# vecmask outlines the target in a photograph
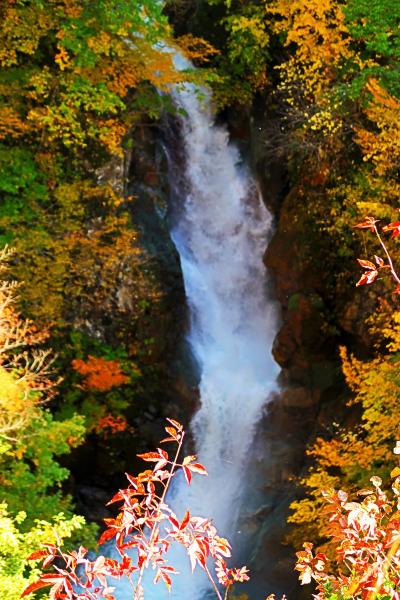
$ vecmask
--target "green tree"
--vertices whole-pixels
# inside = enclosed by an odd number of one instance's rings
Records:
[[[38,561],[27,561],[28,557],[43,543],[53,544],[58,543],[62,545],[65,539],[70,538],[73,533],[81,530],[84,525],[84,518],[76,516],[66,519],[62,513],[45,520],[35,519],[26,528],[27,515],[23,510],[12,516],[8,511],[6,503],[0,503],[0,597],[9,600],[18,600],[26,587],[40,576],[41,570],[38,565]]]
[[[61,484],[69,475],[69,471],[59,464],[58,458],[83,442],[85,431],[84,419],[80,416],[74,416],[63,421],[56,421],[45,405],[52,399],[57,381],[54,377],[51,354],[43,345],[46,339],[46,332],[37,330],[30,321],[22,319],[15,309],[16,297],[16,283],[5,280],[7,267],[6,261],[11,257],[6,249],[0,255],[0,397],[0,480],[2,501],[6,503],[11,514],[15,515],[24,510],[25,517],[21,521],[21,530],[30,530],[35,518],[48,520],[63,512],[68,520],[73,517],[71,499],[62,492]],[[87,532],[90,538],[90,527]]]

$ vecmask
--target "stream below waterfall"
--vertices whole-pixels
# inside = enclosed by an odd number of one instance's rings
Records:
[[[242,518],[248,509],[248,500],[243,494],[252,472],[248,457],[256,427],[271,394],[277,387],[276,379],[279,370],[270,352],[277,327],[275,305],[269,297],[265,267],[262,260],[271,232],[272,218],[264,204],[255,181],[243,161],[236,146],[230,143],[227,127],[214,124],[211,93],[188,84],[173,91],[174,102],[181,111],[179,127],[180,148],[176,149],[176,139],[166,134],[172,209],[171,236],[179,253],[190,316],[190,325],[187,337],[199,374],[199,408],[191,423],[191,430],[199,460],[208,469],[209,477],[194,476],[190,489],[183,480],[177,480],[167,501],[181,519],[186,508],[191,514],[212,518],[221,536],[226,537],[243,552],[246,546]],[[200,600],[209,597],[209,583],[201,573],[191,574],[189,560],[185,554],[170,550],[168,563],[176,567],[180,575],[174,576],[171,595],[160,585],[145,584],[145,600],[172,598],[178,600]],[[117,594],[119,600],[131,599],[131,587],[120,585]],[[175,59],[180,70],[191,65],[178,55]]]

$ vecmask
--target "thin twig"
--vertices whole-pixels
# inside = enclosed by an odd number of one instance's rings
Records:
[[[392,260],[390,255],[387,249],[385,244],[382,239],[376,226],[374,226],[375,232],[380,244],[384,251],[388,260],[388,261],[392,275],[398,284],[400,284],[400,279],[395,269],[394,268]]]
[[[185,433],[182,430],[180,433],[181,436],[179,442],[178,447],[175,454],[170,471],[170,476],[167,481],[164,488],[161,498],[158,504],[158,508],[156,512],[157,517],[161,512],[161,507],[164,502],[165,497],[168,490],[169,485],[172,478],[177,465],[177,462],[182,446]],[[138,600],[137,594],[140,589],[141,583],[143,576],[144,571],[146,564],[146,560],[141,566],[139,574],[138,579],[134,592],[134,600]],[[159,530],[159,524],[156,520],[152,528],[149,539],[150,546]]]

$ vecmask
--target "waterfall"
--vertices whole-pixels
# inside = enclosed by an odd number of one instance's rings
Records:
[[[182,479],[173,489],[169,502],[180,518],[187,507],[192,514],[212,518],[220,534],[231,539],[238,526],[238,518],[246,488],[246,475],[254,432],[270,394],[276,387],[277,366],[271,355],[272,342],[276,331],[276,320],[274,306],[267,293],[266,274],[262,259],[271,231],[271,216],[263,202],[255,181],[241,159],[238,149],[230,142],[226,127],[214,124],[210,92],[204,89],[200,95],[194,86],[187,84],[172,91],[174,100],[181,113],[180,128],[182,143],[179,159],[174,159],[175,151],[168,152],[171,183],[175,213],[171,234],[180,257],[190,317],[188,340],[199,369],[200,406],[191,423],[191,428],[200,462],[206,466],[209,477],[194,476],[190,489]],[[209,584],[201,574],[192,576],[189,569],[189,559],[177,550],[169,560],[181,574],[174,577],[171,596],[164,590],[162,584],[153,587],[150,578],[145,586],[145,600],[168,598],[179,600],[200,600],[208,597]],[[176,56],[177,67],[183,69],[190,65],[182,57]],[[121,598],[131,598],[128,591]]]
[[[267,296],[265,268],[262,259],[271,230],[271,216],[264,205],[254,180],[242,162],[237,148],[229,142],[228,129],[214,124],[210,93],[204,90],[200,97],[193,86],[188,85],[173,92],[175,104],[186,113],[181,119],[182,153],[179,163],[175,165],[170,153],[171,184],[178,213],[172,231],[172,237],[180,256],[186,294],[190,312],[189,342],[200,372],[200,408],[190,423],[200,461],[207,467],[209,478],[196,477],[188,491],[183,481],[175,491],[174,508],[189,506],[192,513],[212,518],[221,534],[232,538],[246,485],[245,475],[255,427],[271,392],[276,388],[277,367],[271,355],[272,342],[277,329],[274,306]],[[188,594],[189,580],[183,585],[189,599],[196,597]],[[179,57],[179,68],[185,67],[185,62]],[[177,585],[181,576],[174,578]],[[175,596],[181,600],[186,596]]]

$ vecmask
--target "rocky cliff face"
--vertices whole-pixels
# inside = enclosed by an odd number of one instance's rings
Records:
[[[169,219],[168,210],[169,188],[165,158],[159,128],[144,122],[136,135],[132,148],[123,160],[111,163],[98,175],[101,182],[111,184],[117,192],[123,191],[130,199],[128,204],[133,225],[132,242],[140,253],[140,273],[125,265],[118,277],[118,285],[106,303],[94,313],[85,314],[76,326],[90,335],[112,346],[123,344],[142,373],[125,414],[133,430],[103,439],[97,436],[90,436],[86,444],[72,456],[70,467],[73,474],[73,485],[71,489],[77,499],[77,509],[91,519],[101,521],[106,514],[104,506],[113,490],[123,483],[125,471],[134,472],[143,466],[135,460],[136,453],[155,446],[163,436],[164,418],[171,415],[185,423],[193,412],[196,400],[195,381],[189,353],[185,347],[184,337],[187,319],[185,297],[179,257],[169,235]]]
[[[249,111],[227,113],[232,135],[238,141],[257,174],[265,202],[275,215],[275,232],[265,253],[264,262],[273,282],[274,294],[281,308],[281,322],[273,347],[273,355],[282,369],[280,377],[281,390],[269,406],[260,427],[254,454],[262,456],[258,482],[263,480],[264,503],[249,520],[249,529],[253,528],[256,543],[252,559],[252,584],[255,594],[273,592],[301,598],[301,593],[293,571],[294,550],[284,545],[284,539],[290,530],[286,522],[290,503],[296,496],[295,480],[300,476],[306,464],[305,449],[317,432],[321,432],[334,415],[340,419],[340,398],[343,394],[341,373],[337,350],[340,337],[338,330],[340,318],[347,322],[349,330],[354,330],[354,320],[360,317],[350,311],[351,301],[343,302],[340,315],[332,315],[329,299],[329,282],[318,254],[319,241],[309,224],[303,190],[289,179],[287,158],[274,144],[279,134],[280,124],[264,97]]]
[[[142,130],[140,140],[136,139],[135,148],[130,161],[128,193],[132,194],[134,198],[132,205],[132,219],[140,234],[139,240],[143,252],[148,258],[149,268],[161,292],[162,300],[155,314],[150,309],[148,318],[140,323],[137,335],[142,339],[148,336],[153,340],[151,361],[159,362],[161,370],[165,375],[165,380],[160,382],[160,388],[164,397],[162,415],[167,416],[174,415],[185,423],[189,419],[197,400],[196,388],[197,380],[191,355],[185,341],[188,313],[179,256],[170,236],[170,230],[173,213],[172,207],[173,199],[168,176],[168,168],[161,130],[144,126]]]
[[[349,273],[352,269],[339,256],[340,248],[335,246],[335,237],[326,233],[321,215],[324,208],[329,213],[329,198],[322,180],[295,168],[283,151],[279,141],[282,124],[276,116],[268,97],[258,100],[250,113],[246,111],[247,126],[233,114],[232,132],[239,135],[258,175],[265,200],[275,214],[275,232],[265,252],[264,261],[274,283],[274,293],[281,307],[281,323],[273,345],[273,355],[282,368],[280,380],[281,392],[271,404],[260,428],[259,447],[264,458],[261,478],[264,482],[265,504],[254,517],[254,531],[260,531],[259,542],[253,557],[253,577],[258,591],[286,593],[288,597],[309,598],[310,592],[299,589],[292,573],[294,550],[282,545],[282,541],[290,530],[286,522],[290,502],[302,491],[296,484],[307,466],[306,448],[318,435],[331,436],[333,422],[345,424],[356,416],[346,408],[346,390],[343,380],[338,348],[344,344],[352,351],[364,356],[371,351],[371,339],[365,326],[365,315],[372,313],[377,297],[374,290],[364,295],[354,285],[357,274],[344,277],[343,272]],[[319,213],[313,208],[318,204]]]

